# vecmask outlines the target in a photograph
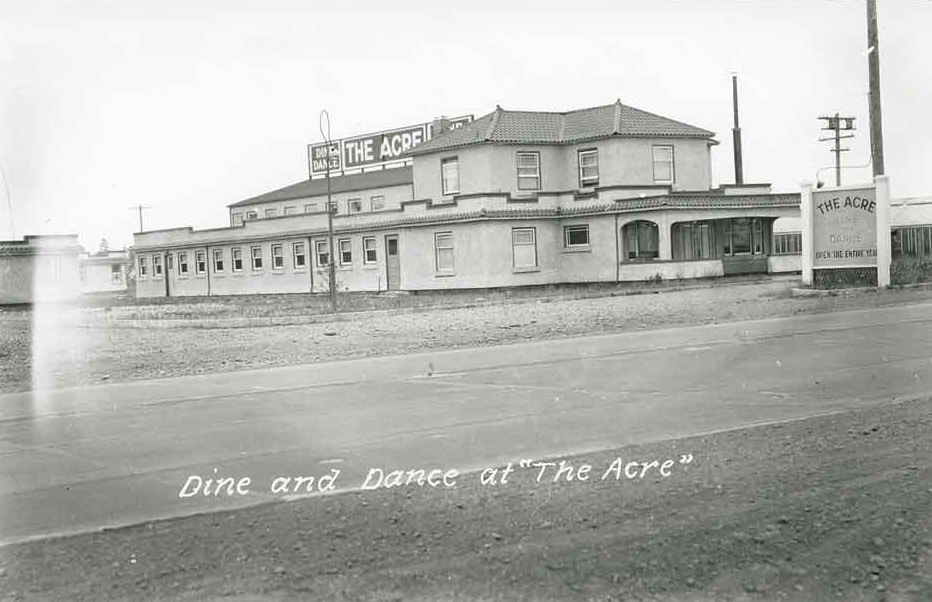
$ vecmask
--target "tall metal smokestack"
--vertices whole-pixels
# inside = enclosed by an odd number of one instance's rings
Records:
[[[738,108],[737,74],[732,74],[733,92],[733,109],[734,119],[733,136],[734,158],[735,180],[735,184],[743,184],[743,164],[742,155],[741,132],[739,125]]]

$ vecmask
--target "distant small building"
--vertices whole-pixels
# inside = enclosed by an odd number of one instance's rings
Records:
[[[127,290],[127,286],[131,263],[130,255],[127,250],[111,251],[106,250],[95,253],[84,253],[79,257],[81,292],[86,294],[114,292],[122,292]]]
[[[80,291],[78,259],[81,248],[77,242],[77,235],[32,235],[20,240],[0,241],[0,304],[18,304],[75,299]]]

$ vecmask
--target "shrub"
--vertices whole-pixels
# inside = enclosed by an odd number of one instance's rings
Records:
[[[924,282],[932,282],[932,257],[927,257],[905,256],[893,260],[891,264],[890,274],[891,284],[896,285],[910,284]]]

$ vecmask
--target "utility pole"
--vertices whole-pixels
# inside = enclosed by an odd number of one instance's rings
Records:
[[[129,209],[138,210],[139,230],[140,233],[144,231],[143,222],[143,210],[153,208],[150,206],[143,205],[138,205],[129,207]]]
[[[869,77],[869,108],[871,155],[874,176],[885,174],[883,147],[881,102],[880,91],[880,61],[876,6],[876,0],[866,0],[867,6],[868,57]]]
[[[737,75],[732,73],[733,95],[733,107],[734,119],[733,136],[734,156],[735,184],[743,184],[743,163],[742,154],[741,131],[739,126],[738,109]]]
[[[332,314],[337,312],[337,300],[333,222],[333,207],[331,197],[331,178],[330,180],[332,144],[330,134],[330,119],[329,114],[326,110],[322,110],[319,119],[320,131],[327,145],[327,167],[326,171],[327,193],[328,244],[328,262],[329,284]],[[324,130],[324,118],[326,118],[326,133]]]
[[[841,147],[841,139],[854,138],[854,134],[841,135],[841,131],[852,131],[855,129],[853,124],[855,117],[840,117],[838,112],[833,116],[823,116],[818,118],[827,121],[822,130],[834,131],[834,137],[818,139],[820,142],[829,141],[834,141],[834,149],[831,150],[835,155],[836,188],[841,186],[841,153],[849,151],[850,149]]]

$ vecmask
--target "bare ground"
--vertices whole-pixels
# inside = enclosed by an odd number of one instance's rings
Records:
[[[847,601],[932,601],[932,401],[923,399],[825,417],[614,450],[570,459],[605,468],[618,455],[626,460],[694,455],[695,460],[670,477],[634,482],[610,479],[555,484],[535,482],[535,471],[518,472],[507,486],[481,487],[477,479],[462,477],[457,487],[446,490],[398,489],[336,495],[153,523],[114,531],[0,547],[0,600],[305,600],[348,601],[469,600],[714,601],[737,600]]]
[[[478,346],[693,324],[698,325],[932,301],[932,291],[912,289],[816,298],[791,298],[792,280],[775,281],[616,297],[512,304],[454,309],[438,309],[402,314],[361,315],[345,321],[301,325],[235,328],[121,328],[119,319],[101,320],[99,309],[0,312],[0,393],[48,387],[61,387],[176,376],[416,352],[425,350]],[[236,302],[249,305],[248,298]]]

